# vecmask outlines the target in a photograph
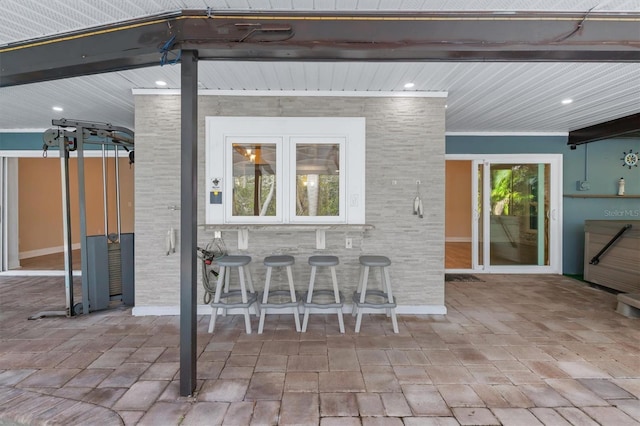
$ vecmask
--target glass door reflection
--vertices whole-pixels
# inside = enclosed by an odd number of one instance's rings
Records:
[[[490,265],[549,265],[549,217],[550,201],[549,190],[550,164],[541,163],[521,164],[492,162],[489,166],[489,241]],[[482,240],[478,244],[482,248]]]

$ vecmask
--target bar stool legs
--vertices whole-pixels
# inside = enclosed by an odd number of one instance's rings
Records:
[[[360,274],[357,291],[353,295],[352,301],[354,305],[352,313],[356,318],[355,332],[359,334],[362,318],[364,308],[385,310],[386,314],[391,317],[394,333],[399,333],[395,311],[396,305],[392,294],[390,277],[388,269],[392,262],[385,256],[360,256],[359,260],[361,265]],[[382,290],[367,289],[369,273],[371,267],[377,267],[381,268],[381,276]]]
[[[259,310],[257,302],[257,294],[253,287],[250,273],[247,267],[251,260],[251,256],[224,256],[217,261],[220,268],[214,298],[210,305],[212,309],[208,332],[213,333],[218,313],[226,315],[228,309],[239,308],[243,310],[246,333],[251,334],[250,310],[252,305],[254,305],[254,311],[258,316]],[[240,290],[230,290],[230,272],[232,267],[238,268],[240,286]]]
[[[302,332],[306,332],[310,312],[311,308],[330,309],[335,309],[338,317],[340,332],[345,333],[342,310],[343,304],[342,302],[343,298],[338,288],[335,266],[340,262],[336,256],[310,256],[309,263],[312,267],[308,291],[303,295],[304,315],[303,319]],[[314,289],[317,267],[325,266],[330,268],[332,277],[333,289]],[[322,300],[323,296],[334,296],[326,300]]]
[[[258,334],[262,334],[267,310],[272,309],[289,309],[293,312],[296,329],[299,333],[301,329],[298,308],[299,304],[295,290],[291,266],[295,263],[293,256],[285,255],[276,255],[265,257],[264,264],[267,268],[264,290],[262,296],[262,302],[260,312],[260,319],[258,329]],[[289,290],[279,290],[271,291],[270,289],[272,270],[273,267],[286,267]],[[285,300],[278,300],[281,296]]]

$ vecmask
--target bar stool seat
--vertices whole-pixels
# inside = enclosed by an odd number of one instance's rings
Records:
[[[213,333],[217,316],[220,311],[225,316],[228,309],[240,309],[244,312],[246,333],[251,335],[250,310],[253,304],[255,315],[259,315],[258,296],[254,289],[248,265],[252,259],[250,256],[242,255],[228,255],[215,260],[220,268],[213,301],[210,304],[212,311],[208,332]],[[230,268],[238,268],[240,289],[230,289]]]
[[[290,266],[294,264],[295,260],[293,256],[287,255],[273,255],[271,256],[267,256],[264,260],[264,265],[268,267],[279,267]]]
[[[329,255],[317,255],[309,257],[308,264],[312,267],[308,291],[303,294],[304,317],[303,320],[302,331],[306,332],[310,311],[312,308],[323,309],[335,309],[338,317],[340,332],[344,334],[344,324],[342,312],[344,298],[338,287],[336,272],[335,267],[339,264],[339,260],[337,256]],[[329,267],[331,272],[332,277],[333,289],[314,289],[317,267]]]
[[[335,266],[339,264],[339,260],[337,256],[331,255],[315,255],[310,257],[308,261],[309,265],[314,266]]]
[[[393,298],[389,273],[388,268],[391,264],[391,260],[387,256],[373,255],[364,255],[359,257],[360,269],[360,276],[357,289],[354,293],[352,299],[354,305],[353,310],[353,315],[357,315],[355,332],[359,334],[363,312],[363,309],[384,310],[391,318],[394,332],[399,333],[395,310],[397,305]],[[368,289],[368,280],[370,268],[377,268],[381,269],[381,289]]]
[[[238,267],[248,265],[252,260],[251,256],[245,255],[226,255],[215,261],[219,266],[232,267]]]
[[[371,267],[383,267],[390,266],[391,262],[389,258],[385,256],[377,255],[363,255],[359,257],[359,261],[361,265],[365,265]]]
[[[282,309],[291,310],[293,314],[296,327],[296,331],[300,331],[299,308],[299,303],[293,280],[292,267],[295,262],[294,257],[289,255],[272,255],[265,258],[263,263],[267,268],[264,290],[262,294],[262,298],[258,334],[263,332],[265,317],[269,310],[278,310]],[[284,267],[287,274],[289,289],[284,289],[270,290],[272,270],[275,267]]]

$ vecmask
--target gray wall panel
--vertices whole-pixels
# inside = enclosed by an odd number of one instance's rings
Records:
[[[199,156],[198,173],[199,189],[198,223],[204,224],[205,116],[255,116],[366,117],[366,222],[376,228],[368,231],[347,230],[327,231],[325,253],[334,253],[341,258],[338,277],[345,296],[354,290],[358,276],[358,256],[363,253],[388,255],[392,260],[391,277],[399,305],[444,305],[444,208],[445,98],[275,97],[201,96],[199,100]],[[136,306],[176,306],[179,302],[179,254],[165,255],[165,236],[170,227],[179,226],[179,213],[167,207],[179,204],[179,146],[179,96],[136,95],[136,171],[135,180],[136,202],[136,263]],[[263,288],[265,269],[261,262],[265,255],[288,252],[296,257],[295,276],[297,289],[303,290],[307,287],[309,276],[308,256],[316,253],[314,232],[250,231],[248,254],[254,257],[251,267],[256,287]],[[412,214],[412,204],[416,191],[416,180],[422,181],[421,192],[425,207],[425,216],[422,220]],[[230,252],[238,252],[236,232],[224,231],[222,236]],[[213,238],[213,230],[199,230],[198,241],[203,246]],[[353,238],[353,249],[344,249],[346,236]],[[202,303],[202,288],[197,302]]]

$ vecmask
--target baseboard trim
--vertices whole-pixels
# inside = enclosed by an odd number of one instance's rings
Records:
[[[132,316],[175,316],[180,315],[180,306],[134,306],[132,309]],[[197,305],[197,315],[210,315],[213,309],[208,305]]]
[[[398,305],[396,309],[396,314],[421,315],[447,315],[447,309],[445,305]]]
[[[443,305],[398,305],[396,309],[396,314],[411,315],[447,315],[447,308]],[[132,316],[176,316],[180,314],[180,306],[135,306],[132,310]],[[197,315],[210,315],[212,311],[211,307],[207,305],[197,305]],[[332,310],[322,309],[312,309],[310,313],[324,313],[331,314]],[[344,305],[343,309],[343,313],[351,313],[352,309],[352,305]],[[380,313],[380,310],[364,309],[363,313]],[[235,314],[232,310],[229,314]],[[303,313],[302,308],[299,313]]]
[[[66,276],[66,270],[30,270],[14,269],[0,272],[0,276]],[[79,270],[73,270],[73,276],[76,277],[82,276],[81,271]]]
[[[445,240],[445,242],[463,242],[468,243],[472,242],[471,237],[446,237]]]
[[[57,253],[64,252],[64,246],[55,246],[46,248],[27,251],[19,252],[19,259],[23,259],[36,257],[48,255]],[[72,245],[72,250],[80,249],[82,244],[77,243]]]

